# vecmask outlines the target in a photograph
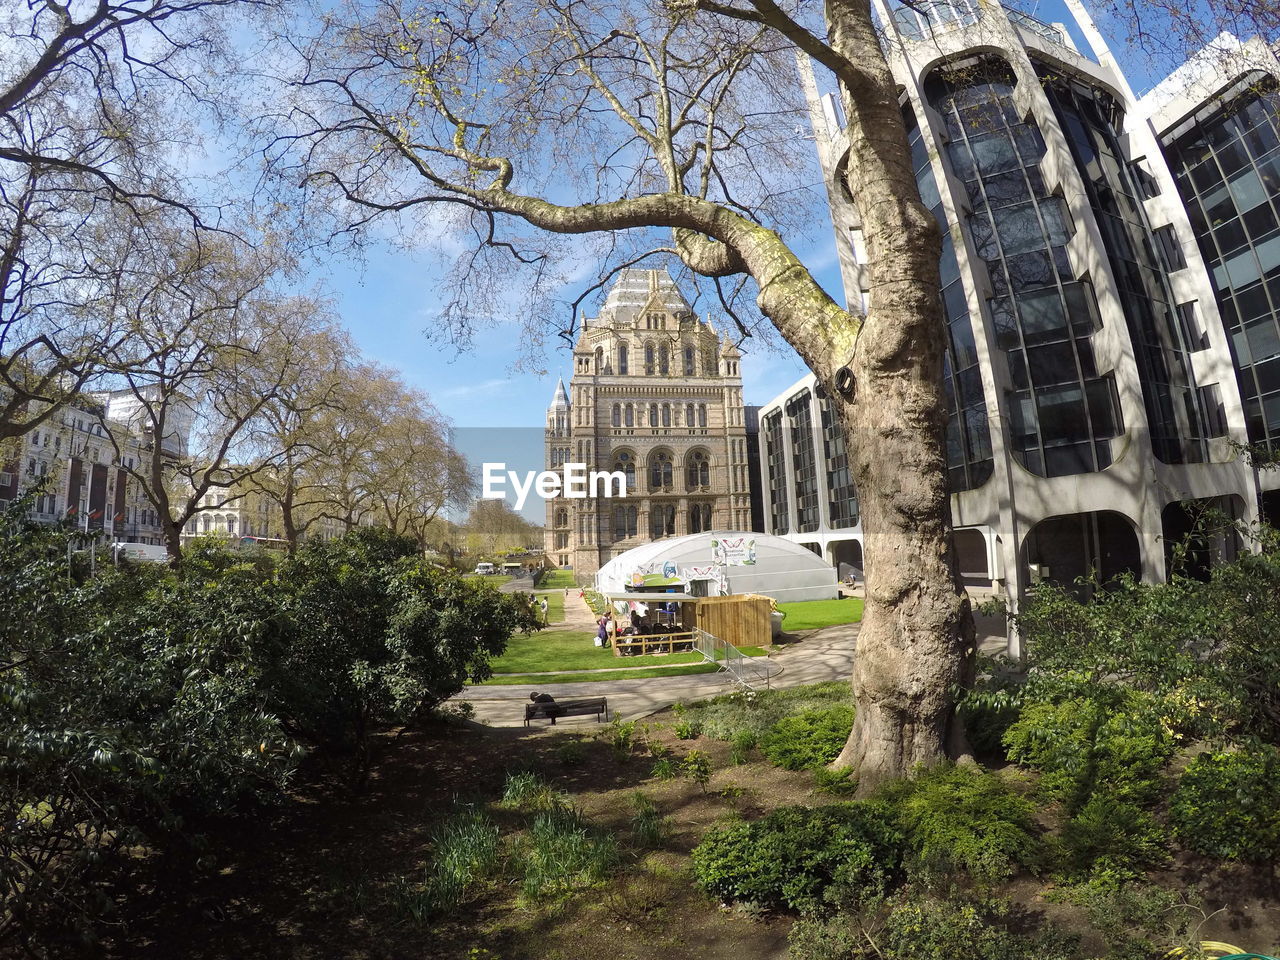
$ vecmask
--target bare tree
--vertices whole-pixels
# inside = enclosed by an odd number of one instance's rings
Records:
[[[208,83],[222,49],[220,27],[232,10],[267,6],[275,0],[104,0],[83,4],[35,0],[7,4],[0,14],[0,252],[0,438],[20,435],[51,415],[99,373],[106,354],[120,363],[131,333],[115,309],[115,300],[129,293],[120,271],[139,245],[144,245],[155,216],[180,212],[194,235],[216,228],[217,210],[203,209],[187,198],[170,162],[184,124],[178,105],[219,104]]]
[[[499,3],[442,2],[423,6],[398,0],[368,0],[328,11],[311,41],[294,46],[293,112],[271,120],[288,128],[272,149],[279,169],[332,200],[348,229],[391,215],[404,219],[443,203],[461,208],[481,250],[499,249],[540,264],[519,224],[560,235],[630,232],[672,247],[689,268],[710,279],[749,278],[759,308],[824,384],[852,441],[866,538],[867,598],[853,682],[858,717],[839,764],[858,766],[861,790],[964,749],[951,691],[965,679],[974,644],[969,604],[955,580],[943,446],[942,327],[939,300],[939,229],[919,198],[898,98],[867,0],[827,0],[822,22],[809,24],[810,4],[777,5],[774,0],[643,2],[515,0]],[[819,285],[782,235],[795,232],[785,195],[801,184],[786,178],[798,100],[787,103],[797,48],[830,72],[843,94],[850,147],[844,175],[861,217],[869,255],[870,308],[864,317],[841,308]]]
[[[379,437],[379,446],[374,457],[374,488],[383,519],[393,531],[414,538],[425,550],[439,514],[445,507],[465,505],[474,493],[475,482],[469,463],[448,443],[447,424],[423,394],[411,390],[407,395],[409,402],[404,410],[389,418]]]
[[[157,511],[171,560],[181,557],[181,532],[211,491],[221,496],[219,507],[241,495],[255,477],[279,464],[281,450],[262,443],[261,422],[268,404],[293,390],[310,362],[305,350],[318,334],[318,306],[311,298],[277,296],[268,285],[279,265],[237,243],[206,243],[195,248],[176,246],[173,259],[148,290],[133,300],[130,324],[150,359],[143,365],[130,361],[113,374],[115,389],[104,425],[112,436],[118,459]],[[123,431],[149,438],[147,455],[135,463],[124,457]]]

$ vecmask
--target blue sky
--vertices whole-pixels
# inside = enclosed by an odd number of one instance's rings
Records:
[[[368,357],[399,370],[407,382],[426,391],[457,428],[520,428],[540,431],[558,374],[569,377],[568,345],[551,336],[546,343],[545,373],[518,366],[522,320],[517,316],[479,333],[471,347],[462,350],[429,329],[434,308],[441,298],[437,290],[442,272],[428,253],[414,254],[389,244],[367,247],[362,265],[336,257],[310,272],[332,293],[342,317]],[[744,343],[743,378],[746,403],[766,403],[808,371],[786,344],[767,345]],[[823,219],[811,232],[813,238],[796,252],[837,300],[842,300],[830,226],[824,206],[815,207],[815,216]],[[1021,0],[1016,4],[1044,21],[1067,22],[1082,53],[1087,49],[1061,0]],[[1112,42],[1115,54],[1130,63],[1133,86],[1140,92],[1160,78],[1125,51],[1123,42]],[[567,285],[558,295],[571,302],[592,279]],[[603,290],[584,305],[587,315],[594,315],[604,295]],[[524,442],[514,445],[527,450],[535,446]]]

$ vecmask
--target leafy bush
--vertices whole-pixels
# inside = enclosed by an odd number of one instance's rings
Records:
[[[907,838],[910,865],[928,879],[966,875],[979,885],[990,885],[1013,874],[1018,866],[1035,869],[1042,863],[1044,851],[1035,817],[1035,807],[1028,799],[1013,792],[1002,779],[973,765],[946,765],[920,772],[914,779],[885,784],[877,796],[893,811]]]
[[[1150,867],[1167,860],[1168,854],[1165,832],[1152,815],[1133,804],[1101,792],[1094,794],[1074,817],[1064,825],[1060,841],[1062,872],[1068,879],[1082,879],[1092,874],[1117,880],[1138,878]]]
[[[620,759],[627,759],[631,754],[636,727],[636,720],[626,721],[615,715],[610,724],[608,739]]]
[[[1011,759],[1041,770],[1040,791],[1048,798],[1064,802],[1070,812],[1079,809],[1097,788],[1105,791],[1113,800],[1142,804],[1160,795],[1162,774],[1175,746],[1161,725],[1158,715],[1137,703],[1139,697],[1127,697],[1124,707],[1076,698],[1056,703],[1033,703],[1025,707],[1003,737]]]
[[[759,909],[788,909],[805,913],[826,910],[842,902],[881,892],[895,879],[900,865],[902,836],[883,805],[869,802],[853,802],[817,808],[783,807],[754,822],[739,822],[709,833],[692,853],[694,876],[701,887],[723,901],[737,902]]]
[[[1229,859],[1267,861],[1280,856],[1280,749],[1267,745],[1260,745],[1233,752],[1204,753],[1191,762],[1182,776],[1170,803],[1170,820],[1175,837],[1185,846],[1200,853]]]
[[[464,683],[488,678],[490,658],[501,653],[513,632],[535,626],[528,613],[513,597],[432,568],[417,557],[414,542],[376,529],[364,529],[331,541],[313,540],[280,567],[276,589],[278,600],[271,606],[286,612],[296,622],[298,634],[282,653],[275,694],[290,722],[310,739],[330,745],[355,747],[358,766],[363,765],[369,735],[380,723],[408,723],[462,689]]]
[[[1188,938],[1188,930],[1193,914],[1203,919],[1203,913],[1174,893],[1156,886],[1136,883],[1117,883],[1105,878],[1095,878],[1085,883],[1055,891],[1049,899],[1069,902],[1084,909],[1088,922],[1106,939],[1108,960],[1149,960],[1154,957],[1164,957],[1172,947],[1183,945]]]
[[[797,770],[823,766],[835,759],[847,741],[854,719],[854,708],[846,703],[821,710],[807,711],[797,716],[783,718],[760,740],[762,752],[774,764],[788,770]]]
[[[1010,960],[1071,960],[1076,957],[1075,940],[1050,926],[1035,932],[1025,932],[1026,921],[1002,901],[920,898],[909,895],[824,919],[802,919],[793,926],[788,939],[791,960]]]
[[[849,683],[843,681],[832,682],[774,690],[730,694],[704,702],[685,706],[680,715],[700,724],[703,736],[730,742],[739,731],[748,731],[759,740],[782,718],[839,705],[848,705],[851,700]]]
[[[689,740],[696,739],[700,734],[700,727],[696,722],[688,720],[679,720],[674,727],[674,731],[678,739],[685,740]]]
[[[712,771],[710,757],[702,751],[692,750],[683,759],[680,764],[681,770],[705,792],[707,786],[710,780]]]
[[[292,636],[289,624],[273,617],[269,596],[251,582],[186,582],[167,569],[104,570],[91,580],[69,554],[77,536],[53,529],[25,529],[20,500],[0,524],[0,740],[4,745],[0,782],[0,944],[12,937],[31,951],[55,953],[90,944],[116,902],[103,891],[113,880],[126,889],[135,851],[164,852],[178,862],[194,862],[203,843],[201,828],[213,816],[233,816],[281,796],[299,755],[262,688],[272,658]]]
[[[857,780],[852,776],[854,772],[852,768],[846,768],[838,770],[831,770],[821,767],[814,770],[815,778],[815,787],[816,791],[839,795],[853,794],[857,787]]]

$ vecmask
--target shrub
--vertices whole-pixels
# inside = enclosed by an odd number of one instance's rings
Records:
[[[682,740],[689,740],[696,739],[700,734],[700,726],[696,722],[688,720],[679,720],[674,727],[674,731],[677,737]]]
[[[1203,754],[1192,761],[1182,776],[1170,803],[1170,819],[1174,835],[1184,846],[1203,854],[1237,860],[1267,861],[1280,856],[1280,750],[1270,745],[1259,745],[1231,753],[1221,752]]]
[[[1085,804],[1076,816],[1064,825],[1060,841],[1062,872],[1068,879],[1082,879],[1092,874],[1118,879],[1138,878],[1146,869],[1167,859],[1168,855],[1165,833],[1155,818],[1135,805],[1102,793],[1095,793]]]
[[[692,750],[681,760],[681,769],[692,780],[699,785],[704,793],[710,780],[712,770],[710,756],[700,751]]]
[[[852,767],[838,770],[831,770],[820,767],[815,770],[815,787],[817,791],[838,795],[852,794],[857,788],[857,779],[852,777],[853,771]]]
[[[528,898],[562,895],[602,883],[617,864],[618,854],[616,842],[612,836],[592,830],[577,810],[559,807],[538,813],[534,819],[519,863],[523,871],[522,890]]]
[[[782,689],[730,694],[706,702],[685,706],[682,716],[700,724],[702,735],[729,742],[741,731],[749,731],[760,741],[781,718],[850,703],[850,689],[847,681],[832,681],[824,683]]]
[[[963,873],[979,885],[989,885],[1013,874],[1018,866],[1035,869],[1044,857],[1033,803],[1014,792],[997,776],[973,765],[945,765],[920,772],[915,779],[891,783],[882,788],[878,796],[893,810],[907,838],[911,865],[930,881]]]
[[[827,909],[843,901],[880,893],[897,877],[902,837],[883,805],[867,802],[853,802],[817,808],[783,807],[754,822],[739,822],[709,833],[692,853],[694,876],[701,887],[723,901],[737,902],[759,909],[783,908],[807,913]]]
[[[853,706],[842,704],[821,710],[810,711],[780,720],[761,741],[761,748],[766,757],[774,764],[788,770],[797,770],[823,766],[836,759],[847,740],[855,718]]]
[[[1097,878],[1080,885],[1055,891],[1049,899],[1069,902],[1083,908],[1089,923],[1103,936],[1108,948],[1107,960],[1144,960],[1167,956],[1169,949],[1185,943],[1193,911],[1203,917],[1194,904],[1189,904],[1172,892],[1153,885],[1114,882],[1108,879]]]
[[[1071,960],[1076,956],[1075,939],[1050,926],[1036,932],[1025,932],[1026,921],[1002,901],[923,898],[906,896],[826,919],[802,919],[793,925],[788,939],[790,960],[1005,960]]]
[[[1003,737],[1010,759],[1041,770],[1040,790],[1046,797],[1063,802],[1072,813],[1081,807],[1097,788],[1106,791],[1113,799],[1141,804],[1155,799],[1160,794],[1162,772],[1175,746],[1161,725],[1158,715],[1129,699],[1120,709],[1095,701],[1076,698],[1056,703],[1034,703],[1027,706]]]
[[[559,745],[556,749],[555,754],[560,763],[566,766],[573,766],[580,765],[585,759],[585,748],[580,740],[569,740]]]
[[[627,759],[631,754],[636,727],[636,721],[625,721],[616,715],[611,722],[608,735],[609,741],[620,759]]]

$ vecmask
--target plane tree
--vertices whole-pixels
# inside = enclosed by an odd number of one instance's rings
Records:
[[[287,106],[266,118],[274,137],[266,153],[283,185],[304,186],[311,212],[347,236],[395,221],[427,231],[458,223],[468,265],[496,251],[543,270],[537,235],[628,235],[669,248],[693,273],[719,283],[746,280],[760,312],[816,373],[851,441],[866,541],[867,597],[853,679],[856,723],[838,764],[858,767],[861,789],[965,750],[952,692],[965,678],[974,645],[969,605],[955,578],[944,454],[943,329],[939,298],[939,228],[919,199],[896,84],[882,53],[868,0],[828,0],[820,11],[812,2],[677,0],[667,3],[601,0],[504,0],[500,2],[353,0],[315,12],[310,34],[273,53],[273,65],[288,85]],[[795,152],[800,104],[793,94],[797,50],[819,64],[841,91],[850,148],[842,173],[860,215],[868,253],[866,313],[850,312],[832,299],[796,253],[800,227],[793,192],[813,170]]]

